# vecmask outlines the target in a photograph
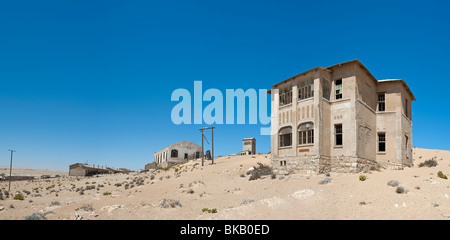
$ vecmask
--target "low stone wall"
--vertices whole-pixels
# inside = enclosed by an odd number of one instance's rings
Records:
[[[348,173],[355,172],[360,172],[368,170],[376,170],[383,166],[373,160],[360,158],[356,157],[342,156],[335,157],[314,155],[305,155],[303,156],[292,156],[273,158],[271,160],[271,165],[275,174],[289,174],[293,173],[316,174],[320,174],[332,172]]]
[[[187,160],[182,160],[180,161],[172,161],[170,162],[166,161],[159,164],[157,164],[157,169],[163,168],[161,169],[166,169],[178,164],[182,164],[187,163]]]

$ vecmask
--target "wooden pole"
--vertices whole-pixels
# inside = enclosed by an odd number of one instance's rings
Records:
[[[203,133],[203,129],[201,129],[202,137],[202,166],[204,166],[204,144],[203,140],[204,136]]]
[[[12,173],[12,166],[13,156],[13,152],[16,152],[13,150],[8,149],[9,152],[10,150],[11,154],[10,168],[9,183],[8,192],[10,192],[11,183]]]
[[[213,131],[214,127],[211,127],[211,132],[212,130],[211,134],[212,132],[212,164],[214,164],[214,142]]]

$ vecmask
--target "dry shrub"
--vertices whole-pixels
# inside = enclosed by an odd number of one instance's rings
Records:
[[[425,167],[423,166],[429,167],[433,167],[437,166],[437,164],[436,160],[432,159],[428,160],[426,160],[426,161],[419,164],[419,167]]]

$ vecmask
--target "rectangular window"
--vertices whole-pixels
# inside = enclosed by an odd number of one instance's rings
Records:
[[[338,124],[336,125],[335,126],[335,145],[338,146],[342,146],[343,144],[343,137],[342,128],[342,124]]]
[[[385,111],[385,93],[378,93],[378,111]]]
[[[313,142],[314,144],[314,130],[312,129],[307,131],[308,137],[308,143],[312,144]]]
[[[338,99],[342,99],[342,79],[338,79],[340,80],[336,80],[335,82],[335,86],[336,96],[335,94],[336,98],[335,96],[336,101]]]
[[[297,132],[300,134],[298,134],[299,138],[298,143],[299,145],[308,144],[313,144],[314,142],[314,130],[313,129],[309,130],[306,130]]]
[[[298,100],[301,100],[310,98],[314,96],[314,84],[313,80],[305,80],[307,81],[300,82],[298,85]]]
[[[286,87],[288,88],[281,89],[279,97],[279,105],[282,106],[292,103],[292,88],[290,87]]]
[[[378,133],[378,152],[385,152],[386,150],[386,144],[385,133]]]
[[[280,147],[282,147],[291,146],[292,142],[291,144],[292,133],[290,133],[286,134],[280,135]]]

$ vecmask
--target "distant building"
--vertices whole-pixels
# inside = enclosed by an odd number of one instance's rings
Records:
[[[76,163],[69,166],[69,176],[90,176],[100,174],[106,174],[123,173],[124,171],[118,169],[99,167],[101,166],[89,165],[80,163]]]
[[[244,138],[243,141],[243,149],[241,154],[250,155],[252,155],[256,154],[256,139],[254,138]]]
[[[202,158],[202,147],[192,142],[188,142],[184,140],[180,142],[175,143],[159,151],[154,154],[154,161],[158,167],[167,168],[170,164],[174,164],[193,159]]]
[[[41,175],[40,177],[41,179],[56,178],[60,177],[60,175]]]
[[[132,171],[130,169],[124,168],[119,168],[118,170],[125,173],[129,173]]]
[[[28,174],[11,174],[11,178],[9,174],[2,173],[1,175],[0,173],[0,180],[10,180],[8,179],[15,180],[32,180],[36,177]]]
[[[156,162],[154,162],[146,164],[144,169],[146,170],[144,171],[147,171],[151,169],[157,169],[157,165]]]

